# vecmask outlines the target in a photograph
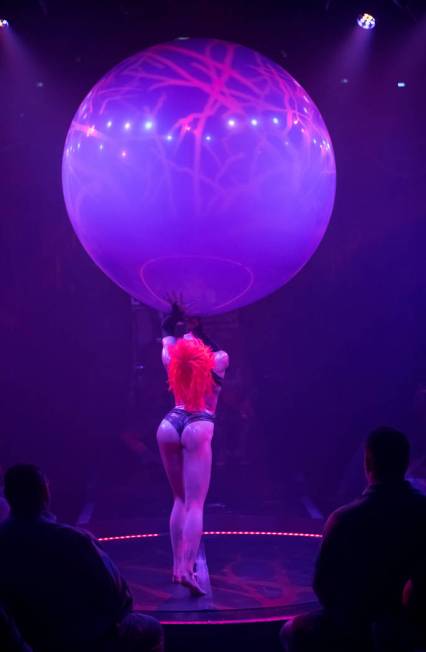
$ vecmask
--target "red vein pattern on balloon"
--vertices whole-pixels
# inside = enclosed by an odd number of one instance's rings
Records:
[[[314,123],[315,113],[312,109],[312,103],[301,86],[280,68],[255,52],[250,77],[242,75],[235,64],[240,45],[209,42],[203,53],[190,48],[169,44],[151,48],[141,55],[129,59],[105,76],[88,96],[73,124],[76,130],[95,129],[93,135],[98,136],[102,129],[101,125],[87,127],[81,124],[84,115],[107,116],[111,104],[117,101],[117,92],[122,106],[127,104],[130,112],[135,109],[132,101],[139,94],[142,83],[155,104],[142,107],[142,112],[153,121],[160,120],[162,109],[166,103],[168,90],[174,87],[186,87],[192,91],[195,87],[203,94],[204,102],[201,109],[181,116],[164,131],[153,130],[148,136],[154,140],[158,158],[162,166],[165,186],[173,209],[173,192],[170,170],[192,176],[195,214],[225,211],[242,194],[257,195],[265,179],[279,171],[279,159],[276,168],[259,165],[259,160],[264,153],[283,146],[291,130],[297,128],[303,136],[308,157],[313,139],[319,143],[320,150],[325,157],[330,147],[322,125]],[[265,128],[257,138],[256,149],[250,165],[250,174],[246,180],[225,187],[221,182],[226,173],[245,154],[233,152],[228,141],[235,136],[232,129],[215,139],[226,151],[226,156],[219,156],[212,145],[203,140],[209,119],[221,112],[224,124],[231,118],[241,123],[247,123],[253,111],[275,117],[280,120],[280,139],[272,141],[270,131]],[[182,165],[176,156],[171,156],[165,137],[165,133],[178,135],[173,151],[175,154],[185,138],[193,138],[193,165]],[[216,164],[216,172],[210,176],[202,172],[201,158],[207,154]],[[158,181],[149,188],[151,192],[164,192],[164,188]],[[215,190],[203,203],[203,185]],[[127,82],[113,85],[123,72]],[[330,156],[330,172],[334,171]]]
[[[319,110],[299,83],[276,63],[243,46],[207,39],[192,39],[156,45],[118,64],[93,87],[76,113],[66,139],[63,161],[64,200],[76,233],[90,256],[118,285],[137,298],[158,309],[164,308],[164,297],[172,291],[185,289],[199,314],[210,314],[244,306],[270,293],[291,279],[312,256],[327,228],[333,206],[335,189],[335,163],[330,137]]]

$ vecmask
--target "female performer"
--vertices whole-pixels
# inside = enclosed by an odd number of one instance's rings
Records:
[[[177,328],[184,325],[185,314],[177,303],[173,303],[171,314],[163,321],[162,360],[167,371],[169,386],[175,400],[175,406],[163,419],[157,432],[157,439],[163,464],[173,492],[174,500],[170,520],[170,529],[173,554],[173,582],[183,584],[196,596],[206,595],[198,583],[194,568],[203,529],[203,509],[210,482],[212,454],[211,447],[218,398],[229,361],[227,353],[219,350],[205,337],[199,320],[193,318],[188,321],[188,331],[181,338],[176,337]]]

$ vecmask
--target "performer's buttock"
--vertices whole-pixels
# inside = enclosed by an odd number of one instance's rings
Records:
[[[163,418],[173,425],[178,433],[180,438],[184,430],[188,425],[197,421],[207,421],[213,423],[215,422],[215,415],[211,413],[203,411],[201,412],[189,412],[182,408],[175,407]]]

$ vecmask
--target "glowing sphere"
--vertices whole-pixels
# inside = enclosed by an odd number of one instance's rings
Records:
[[[168,294],[180,292],[193,314],[219,313],[246,305],[276,290],[294,276],[310,258],[323,237],[331,215],[335,192],[335,163],[330,137],[319,111],[302,87],[280,66],[256,52],[239,45],[207,39],[188,39],[154,46],[120,63],[104,76],[87,95],[75,115],[66,138],[63,161],[63,183],[66,206],[74,228],[84,248],[104,272],[131,295],[156,309],[165,310]]]

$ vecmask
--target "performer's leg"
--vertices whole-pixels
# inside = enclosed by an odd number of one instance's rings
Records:
[[[183,460],[182,447],[179,436],[175,428],[167,421],[163,419],[157,432],[157,439],[163,464],[170,484],[173,492],[174,501],[170,519],[170,531],[173,554],[173,577],[180,576],[182,572],[183,560],[183,553],[182,540],[185,512],[185,499],[183,479]]]
[[[212,457],[211,444],[213,433],[213,423],[205,421],[194,422],[186,427],[182,435],[183,453],[183,467],[185,502],[185,515],[183,531],[183,557],[186,576],[192,576],[203,528],[203,509],[210,482]]]

